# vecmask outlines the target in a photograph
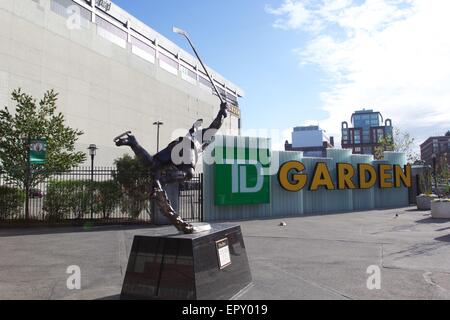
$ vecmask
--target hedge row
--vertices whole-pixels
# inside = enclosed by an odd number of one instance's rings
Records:
[[[44,199],[44,204],[43,208],[46,213],[46,220],[55,221],[62,220],[70,218],[74,219],[86,217],[91,214],[91,201],[92,203],[92,212],[95,216],[100,214],[102,219],[108,219],[114,212],[127,213],[131,218],[137,218],[148,205],[148,200],[144,201],[138,201],[122,192],[121,186],[115,181],[100,182],[78,181],[51,181],[48,186],[47,192]]]
[[[0,186],[0,220],[10,219],[19,216],[22,211],[24,205],[25,197],[25,193],[21,190],[16,188],[5,186]]]

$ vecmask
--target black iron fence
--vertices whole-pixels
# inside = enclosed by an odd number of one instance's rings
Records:
[[[186,221],[191,222],[203,221],[203,174],[199,174],[189,181],[180,184],[179,195],[178,212],[182,218]]]
[[[115,168],[78,168],[69,171],[49,174],[42,172],[32,172],[33,183],[30,187],[28,205],[26,205],[26,194],[24,186],[17,182],[10,181],[5,174],[0,173],[0,221],[26,220],[55,222],[79,220],[110,222],[123,222],[127,221],[144,222],[151,222],[152,214],[150,200],[150,180],[146,174],[137,175],[120,172]],[[191,181],[181,184],[179,196],[179,214],[188,221],[202,221],[202,176],[198,175]]]

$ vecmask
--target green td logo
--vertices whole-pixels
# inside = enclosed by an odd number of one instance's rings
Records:
[[[266,146],[249,146],[248,142],[243,146],[215,146],[215,205],[236,205],[259,204],[270,203],[270,178],[269,174],[270,162],[270,148]]]

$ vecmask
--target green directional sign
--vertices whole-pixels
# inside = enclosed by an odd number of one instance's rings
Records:
[[[43,165],[46,163],[47,141],[44,139],[34,139],[30,140],[30,164],[33,165]]]
[[[215,167],[215,205],[219,206],[228,205],[240,205],[263,204],[270,203],[270,177],[268,173],[270,166],[270,149],[267,147],[250,147],[246,146],[240,147],[232,147],[216,146],[215,151],[216,160]],[[223,159],[223,161],[217,161],[218,157]]]

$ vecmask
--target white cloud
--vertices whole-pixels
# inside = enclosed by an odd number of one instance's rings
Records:
[[[391,118],[395,126],[410,132],[420,144],[426,137],[433,135],[441,135],[450,129],[450,37],[448,33],[450,29],[450,20],[448,16],[450,9],[450,0],[366,0],[358,5],[353,0],[287,1],[278,9],[271,9],[278,17],[276,24],[285,29],[300,29],[313,34],[312,40],[303,47],[293,51],[299,56],[300,62],[318,65],[325,73],[331,85],[327,91],[321,93],[323,108],[329,115],[327,119],[320,121],[322,127],[338,137],[340,136],[340,125],[342,121],[349,121],[352,111],[363,108],[372,108],[382,112],[385,118]],[[300,3],[307,12],[297,17],[297,11],[287,9],[299,7]],[[303,23],[296,24],[291,21],[301,21],[301,16],[307,16]],[[315,26],[311,29],[308,23]]]
[[[279,19],[274,22],[274,27],[284,29],[286,30],[291,29],[296,29],[302,27],[307,23],[310,22],[310,12],[307,10],[302,2],[295,2],[291,0],[286,0],[280,7],[275,9],[269,6],[266,6],[266,12],[278,16],[287,17]]]

